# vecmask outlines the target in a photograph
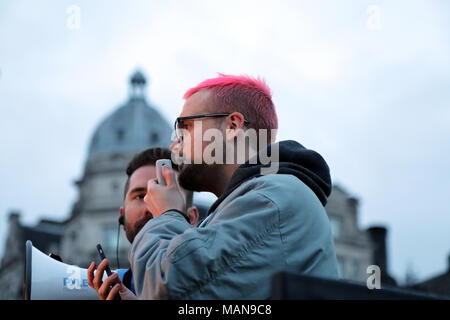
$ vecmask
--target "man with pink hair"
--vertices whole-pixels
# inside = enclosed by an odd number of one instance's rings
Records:
[[[184,94],[185,103],[179,116],[175,122],[176,138],[171,147],[172,154],[180,161],[178,181],[173,171],[164,166],[163,171],[167,186],[159,185],[155,179],[149,181],[145,201],[154,217],[137,234],[129,253],[129,258],[135,281],[136,296],[141,299],[266,299],[271,297],[271,276],[280,271],[288,271],[320,277],[337,278],[337,262],[328,219],[324,207],[331,190],[331,180],[328,166],[319,154],[291,140],[275,143],[278,121],[270,90],[263,79],[220,74],[216,78],[205,80]],[[186,209],[180,186],[188,190],[213,192],[218,198],[198,228],[191,228],[185,219]]]

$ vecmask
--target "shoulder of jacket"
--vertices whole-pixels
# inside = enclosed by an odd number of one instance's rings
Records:
[[[292,201],[296,202],[299,201],[305,196],[315,195],[309,187],[295,176],[288,174],[269,174],[255,177],[245,182],[237,188],[241,190],[237,193],[257,192],[264,195],[273,201],[278,202],[281,198],[283,202],[288,201]],[[299,198],[299,194],[304,195]]]
[[[293,175],[289,174],[269,174],[267,175],[263,175],[253,178],[248,181],[244,182],[242,185],[250,186],[255,189],[263,189],[276,187],[280,188],[280,191],[292,190],[293,188],[297,189],[300,188],[307,187],[303,182]]]
[[[287,174],[274,174],[272,175],[266,175],[254,178],[251,187],[253,187],[254,191],[269,200],[277,207],[280,212],[291,211],[304,211],[310,214],[320,211],[324,211],[324,209],[318,198],[309,186],[293,175]],[[320,215],[314,214],[315,217]]]

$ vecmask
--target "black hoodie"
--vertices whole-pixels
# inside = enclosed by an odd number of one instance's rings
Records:
[[[276,174],[290,174],[295,176],[304,183],[314,192],[321,202],[324,207],[327,203],[327,199],[331,192],[332,185],[329,168],[327,164],[320,154],[312,150],[307,149],[297,142],[292,140],[287,140],[278,142],[279,148],[279,168]],[[221,202],[234,190],[245,181],[255,177],[261,176],[261,167],[270,167],[270,163],[265,165],[261,164],[260,158],[258,153],[257,164],[250,164],[249,161],[237,168],[230,180],[224,192],[212,205],[208,211],[207,215],[214,211]],[[269,158],[271,154],[272,145],[268,145],[266,153]]]

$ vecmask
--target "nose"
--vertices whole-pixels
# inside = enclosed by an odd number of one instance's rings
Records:
[[[179,153],[177,154],[180,155],[182,147],[181,140],[180,138],[176,139],[175,139],[170,146],[170,150],[175,153]]]
[[[178,145],[179,143],[177,138],[176,140],[174,140],[170,146],[170,150],[173,151],[174,151],[174,150],[177,144]]]

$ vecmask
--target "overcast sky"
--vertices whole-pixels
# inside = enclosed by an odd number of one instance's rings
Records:
[[[263,76],[272,90],[279,118],[279,140],[294,139],[322,154],[330,166],[333,180],[360,199],[359,222],[362,229],[374,224],[383,224],[389,227],[389,267],[395,277],[401,282],[409,265],[421,280],[446,270],[450,245],[450,1],[378,1],[135,1],[36,1],[0,0],[0,195],[0,256],[4,249],[10,209],[21,210],[23,223],[34,224],[42,217],[60,220],[67,218],[77,195],[73,181],[81,177],[90,139],[98,122],[128,99],[128,77],[137,67],[141,68],[150,80],[146,95],[171,124],[180,111],[183,93],[203,79],[216,76],[216,72]]]

